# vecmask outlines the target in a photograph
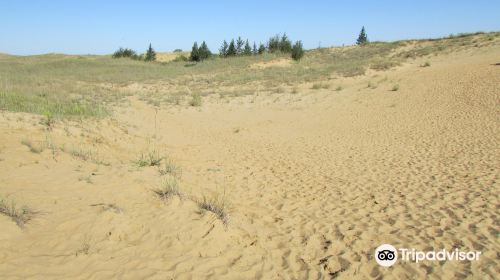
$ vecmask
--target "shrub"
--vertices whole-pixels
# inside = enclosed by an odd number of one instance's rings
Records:
[[[112,57],[115,58],[121,58],[126,57],[131,58],[137,56],[136,52],[134,50],[126,48],[121,48],[121,46],[118,50],[113,53]]]
[[[150,43],[149,46],[149,47],[146,53],[144,60],[149,62],[157,60],[156,59],[156,53],[152,47]]]
[[[303,46],[301,41],[297,41],[294,45],[291,52],[292,52],[291,56],[294,60],[298,61],[299,60],[303,57],[304,53]]]
[[[422,65],[420,66],[422,67],[429,67],[431,65],[429,61],[427,61]]]
[[[392,91],[398,91],[399,89],[399,85],[397,84],[393,86],[391,90]]]
[[[174,59],[171,61],[176,62],[187,62],[189,60],[186,56],[182,55],[181,55],[179,56],[178,56]]]
[[[197,107],[201,106],[202,102],[202,99],[200,94],[196,93],[192,95],[192,98],[189,104],[191,105],[189,106]]]
[[[358,44],[356,45],[361,45],[361,46],[365,45],[369,42],[365,30],[364,26],[363,26],[358,37],[356,43]]]
[[[180,49],[176,49],[172,52],[177,53],[182,52],[182,50]]]

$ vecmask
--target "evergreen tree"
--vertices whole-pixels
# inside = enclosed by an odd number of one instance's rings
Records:
[[[244,47],[243,54],[244,55],[248,56],[252,55],[252,49],[250,45],[248,40],[247,39]]]
[[[238,37],[237,41],[236,42],[236,49],[237,55],[241,55],[243,52],[243,47],[245,42],[240,38],[242,37]]]
[[[275,36],[270,38],[268,42],[268,46],[267,48],[270,53],[273,53],[279,51],[280,44],[280,40],[279,35],[275,35]]]
[[[286,34],[287,33],[284,33],[279,43],[279,50],[284,53],[290,53],[292,49],[292,44],[290,40],[288,38]]]
[[[253,55],[257,55],[258,54],[258,50],[255,42],[254,40],[252,52]]]
[[[291,55],[293,59],[297,61],[301,59],[303,57],[304,53],[303,47],[301,41],[297,41],[294,45],[291,51]]]
[[[369,42],[368,39],[367,34],[366,34],[364,26],[363,26],[357,39],[357,45],[363,46]]]
[[[190,59],[192,61],[196,61],[196,62],[200,61],[199,49],[198,46],[197,42],[194,42],[190,56],[189,60]]]
[[[229,45],[227,52],[227,56],[236,56],[237,54],[237,48],[236,50],[234,39],[232,39]]]
[[[264,45],[265,44],[260,43],[258,50],[258,54],[263,54],[265,52],[266,48]]]
[[[220,49],[219,48],[219,52],[220,56],[225,57],[227,57],[228,53],[228,48],[229,46],[226,40],[225,39]]]
[[[199,55],[200,62],[208,58],[212,55],[211,52],[208,47],[205,41],[203,41],[198,51]]]
[[[145,56],[144,60],[147,61],[155,61],[156,59],[156,53],[152,47],[151,44],[150,44]]]

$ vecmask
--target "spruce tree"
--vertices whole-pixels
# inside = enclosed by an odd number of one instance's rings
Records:
[[[258,50],[255,42],[254,40],[252,52],[253,55],[257,55],[258,54]]]
[[[275,36],[270,38],[268,42],[268,46],[267,48],[270,53],[278,52],[280,48],[280,39],[279,35],[275,35]]]
[[[242,37],[238,37],[237,41],[236,42],[236,49],[237,55],[241,55],[243,52],[244,41],[240,38]]]
[[[194,42],[190,56],[190,60],[193,61],[197,62],[200,61],[199,49],[198,46],[197,42]]]
[[[208,47],[205,41],[203,41],[198,51],[199,55],[200,62],[210,57],[211,56],[211,52]]]
[[[258,54],[263,54],[265,52],[266,48],[264,44],[260,43],[258,50]]]
[[[227,57],[228,52],[228,48],[229,46],[226,40],[225,39],[220,49],[219,50],[219,55],[223,57]]]
[[[234,39],[232,39],[229,45],[227,52],[227,56],[236,56],[237,54],[237,48],[236,50]]]
[[[247,39],[244,47],[243,54],[244,55],[248,56],[252,55],[252,49],[250,45],[248,40]]]
[[[294,45],[291,51],[291,55],[293,59],[297,61],[301,59],[303,57],[304,53],[303,47],[301,41],[297,41]]]
[[[288,38],[286,34],[287,33],[284,33],[279,43],[279,50],[284,53],[290,53],[292,49],[292,44],[290,40]]]
[[[156,53],[152,47],[151,44],[150,44],[145,56],[144,60],[147,61],[155,61],[156,59]]]
[[[365,30],[364,26],[363,26],[357,39],[357,40],[356,44],[362,46],[367,44],[369,42]]]

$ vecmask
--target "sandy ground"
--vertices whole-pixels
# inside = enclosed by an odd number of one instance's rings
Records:
[[[300,86],[298,94],[276,94],[229,99],[206,98],[202,107],[180,107],[156,110],[132,95],[127,106],[117,108],[113,116],[99,121],[59,122],[48,132],[35,115],[1,112],[0,120],[0,194],[37,211],[37,215],[22,229],[6,216],[0,216],[0,279],[331,279],[462,279],[493,279],[500,274],[499,124],[500,80],[500,49],[490,48],[431,58],[431,67],[419,67],[421,60],[386,72],[374,72],[362,77],[333,81],[344,86],[340,92],[333,89],[312,90],[309,85]],[[390,268],[379,267],[373,258],[374,248],[383,243],[421,250],[445,249],[478,250],[483,252],[478,262],[444,262],[398,263]],[[160,199],[151,191],[164,180],[155,167],[137,167],[133,162],[141,153],[155,148],[182,167],[181,189],[185,198]],[[200,211],[192,198],[216,195],[223,196],[229,205],[229,222],[227,227],[211,213]],[[58,149],[34,153],[20,143],[24,138],[40,144],[49,139]],[[92,151],[94,159],[83,160],[60,149]],[[377,88],[366,88],[369,81],[376,84]],[[399,84],[399,91],[390,91],[394,84]]]

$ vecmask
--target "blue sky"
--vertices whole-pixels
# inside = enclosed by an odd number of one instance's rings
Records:
[[[212,51],[216,51],[224,39],[228,40],[239,35],[252,41],[263,42],[276,33],[286,32],[292,40],[302,40],[306,48],[347,44],[353,44],[360,29],[364,24],[370,40],[391,40],[447,36],[451,33],[483,31],[500,31],[500,1],[473,0],[465,1],[390,0],[384,1],[271,1],[254,0],[250,1],[175,1],[79,0],[0,0],[0,52],[21,55],[48,53],[89,54],[110,54],[119,47],[129,47],[141,52],[145,50],[150,42],[157,51],[170,51],[177,48],[189,50],[193,42],[205,40]]]

